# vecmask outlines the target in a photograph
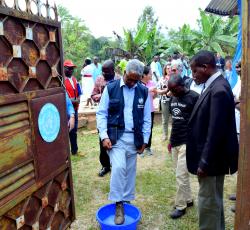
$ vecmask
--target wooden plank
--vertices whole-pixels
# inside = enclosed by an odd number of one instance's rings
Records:
[[[250,20],[250,2],[247,0],[242,0],[242,9],[243,17],[242,22],[243,40],[243,53],[241,77],[242,82],[241,105],[241,123],[240,146],[239,170],[238,172],[237,196],[236,213],[235,230],[250,230],[250,185],[249,181],[250,175],[250,144],[249,140],[250,134],[250,79],[250,26],[249,28]]]

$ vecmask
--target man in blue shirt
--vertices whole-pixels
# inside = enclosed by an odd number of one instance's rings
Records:
[[[102,75],[102,66],[99,62],[98,64],[99,59],[98,57],[94,57],[93,62],[91,65],[92,65],[93,69],[93,73],[92,75],[94,82],[96,81],[97,77]]]
[[[109,83],[104,90],[97,113],[97,126],[101,140],[103,145],[108,151],[112,167],[111,175],[109,199],[116,202],[115,224],[122,225],[125,221],[123,203],[125,201],[129,202],[135,198],[135,190],[136,168],[137,153],[141,154],[144,150],[148,142],[151,130],[151,111],[147,88],[138,82],[140,81],[143,74],[143,64],[135,58],[127,63],[125,75],[120,79]]]
[[[160,56],[158,56],[158,59],[156,63],[157,65],[160,76],[161,77],[163,77],[163,71],[160,61]]]

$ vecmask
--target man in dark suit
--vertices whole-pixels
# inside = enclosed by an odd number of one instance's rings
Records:
[[[223,202],[223,192],[224,178],[225,174],[234,173],[237,171],[238,159],[238,142],[235,122],[234,101],[232,92],[228,83],[216,68],[216,61],[213,53],[208,51],[200,51],[191,59],[191,67],[194,80],[198,85],[204,83],[204,88],[194,108],[188,124],[188,137],[186,154],[187,160],[187,165],[189,172],[198,176],[199,186],[198,203],[199,225],[199,230],[221,230],[225,229]]]

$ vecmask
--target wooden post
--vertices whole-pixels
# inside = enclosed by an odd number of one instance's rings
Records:
[[[238,173],[237,196],[236,213],[235,230],[250,230],[250,25],[250,0],[242,0],[242,18],[243,48],[242,71],[242,76],[241,105],[241,122],[240,145],[239,172]]]

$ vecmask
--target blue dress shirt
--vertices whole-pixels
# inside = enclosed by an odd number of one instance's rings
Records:
[[[133,132],[134,125],[133,120],[133,104],[135,91],[135,87],[137,87],[137,83],[133,88],[129,88],[124,82],[122,77],[120,83],[120,87],[122,87],[124,100],[124,115],[125,131]],[[106,86],[102,95],[98,110],[97,110],[96,114],[97,120],[97,126],[101,140],[108,138],[109,138],[107,132],[107,120],[108,114],[109,100],[109,96],[108,91]],[[151,111],[149,97],[148,95],[144,108],[144,121],[142,129],[144,139],[144,143],[148,144],[150,134],[151,132]]]
[[[71,98],[69,98],[67,93],[65,93],[66,97],[66,109],[68,120],[71,114],[75,114],[75,111],[72,103],[70,99]]]

